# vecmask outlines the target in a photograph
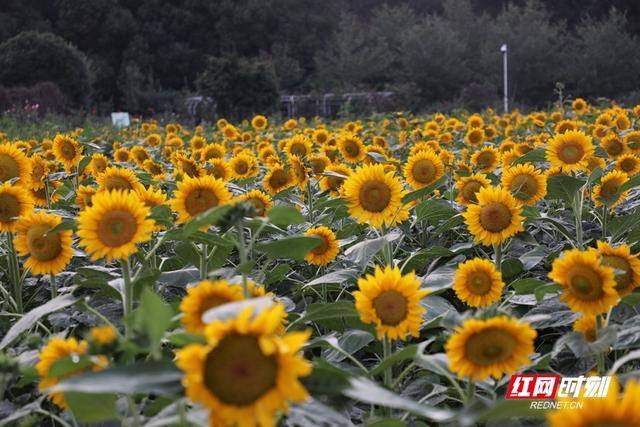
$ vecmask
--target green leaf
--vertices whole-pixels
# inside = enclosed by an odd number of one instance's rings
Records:
[[[514,258],[510,258],[502,261],[501,270],[503,277],[508,279],[513,277],[525,270],[522,263],[519,259]]]
[[[510,286],[515,290],[516,294],[520,295],[523,294],[531,294],[535,292],[539,287],[543,286],[547,283],[539,279],[531,278],[524,278],[513,281]]]
[[[48,374],[54,377],[62,377],[70,373],[82,370],[86,370],[94,365],[95,361],[92,357],[85,355],[72,355],[74,356],[64,357],[56,361],[51,367]]]
[[[183,231],[184,235],[188,236],[203,228],[215,223],[224,217],[231,209],[231,205],[222,205],[210,209],[200,214],[188,222],[184,224]]]
[[[550,199],[557,199],[565,201],[569,205],[573,206],[576,197],[578,193],[585,184],[585,180],[570,176],[562,175],[550,176],[547,185],[548,195],[546,196]]]
[[[276,205],[268,211],[267,215],[272,224],[282,227],[294,224],[300,224],[305,221],[304,216],[296,209],[290,205]]]
[[[155,293],[149,288],[145,288],[142,292],[140,305],[136,311],[136,323],[140,329],[145,332],[150,341],[151,353],[154,353],[158,351],[162,338],[171,325],[171,320],[174,314],[171,306],[165,303],[160,296]]]
[[[77,221],[74,219],[64,219],[61,223],[50,229],[47,233],[48,234],[56,234],[62,231],[69,230],[76,230],[77,228]]]
[[[546,150],[542,148],[538,148],[530,151],[525,154],[521,156],[516,160],[514,161],[514,165],[518,164],[531,163],[540,163],[546,161]]]
[[[291,329],[295,326],[309,322],[316,322],[324,320],[334,319],[359,318],[359,315],[355,308],[353,302],[342,300],[327,304],[323,303],[318,303],[309,305],[303,315],[290,324]]]
[[[94,394],[88,394],[76,392],[65,392],[64,397],[69,409],[77,420],[84,423],[97,423],[110,420],[114,420],[118,418],[118,414],[116,408],[117,395],[108,393]]]
[[[438,224],[442,221],[446,220],[458,214],[457,210],[453,208],[447,203],[441,200],[427,200],[420,203],[416,208],[416,218],[420,221],[425,221],[430,225],[434,226]]]
[[[266,272],[266,277],[264,281],[263,285],[267,286],[282,281],[287,275],[291,271],[291,267],[287,264],[278,264],[272,269]]]
[[[7,332],[0,343],[0,350],[4,348],[25,331],[30,328],[41,318],[45,316],[74,304],[78,300],[70,292],[69,294],[61,295],[34,309],[22,316]]]
[[[63,380],[52,388],[52,391],[89,393],[93,394],[112,393],[135,394],[135,393],[156,394],[167,396],[175,396],[181,393],[182,389],[180,382],[184,374],[170,362],[148,362],[124,366],[112,366],[104,370],[76,375]]]
[[[545,285],[537,287],[534,293],[537,301],[539,302],[543,300],[544,296],[549,293],[557,293],[562,290],[561,286],[557,284],[553,283],[545,284]]]
[[[410,203],[410,202],[424,197],[431,194],[436,189],[442,186],[447,181],[447,176],[443,175],[440,179],[430,185],[414,191],[407,194],[401,199],[404,204]]]
[[[263,242],[256,245],[256,249],[267,254],[274,259],[283,258],[292,258],[299,261],[303,259],[309,251],[319,246],[322,242],[321,238],[314,236],[309,236],[297,235],[267,242]]]
[[[360,270],[364,270],[372,259],[388,242],[392,242],[400,238],[401,234],[396,231],[392,231],[381,237],[365,240],[350,247],[344,252],[344,256],[350,261],[359,266]]]
[[[481,423],[483,424],[490,421],[495,421],[511,419],[518,419],[524,417],[534,417],[538,418],[543,417],[546,411],[539,409],[530,409],[531,400],[505,400],[503,399],[496,402],[488,409],[479,415],[476,419],[476,423]]]
[[[323,284],[346,283],[356,279],[359,275],[359,271],[354,269],[341,269],[326,274],[311,281],[307,283],[303,286],[304,288],[318,285]]]
[[[381,374],[388,368],[394,366],[399,363],[408,360],[413,360],[420,350],[422,346],[421,344],[410,344],[395,352],[385,359],[384,359],[370,371],[371,375],[376,376]],[[432,342],[434,338],[430,338],[430,342]]]
[[[87,166],[88,166],[92,159],[91,156],[87,156],[89,155],[85,156],[79,161],[78,165],[78,169],[77,171],[78,175],[81,175]]]

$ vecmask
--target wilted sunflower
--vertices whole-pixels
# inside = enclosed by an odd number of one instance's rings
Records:
[[[517,200],[526,205],[532,205],[543,198],[547,192],[547,176],[532,165],[528,164],[519,164],[503,171],[502,178],[502,186],[510,191]]]
[[[484,380],[492,376],[499,380],[503,375],[514,373],[529,362],[529,358],[534,350],[534,340],[537,334],[535,330],[527,323],[505,316],[501,316],[488,319],[468,319],[461,326],[457,327],[454,333],[448,340],[445,347],[449,361],[450,369],[457,374],[459,378],[469,377],[474,380]]]
[[[337,163],[327,166],[323,172],[323,176],[320,181],[320,189],[324,192],[329,191],[334,196],[338,196],[346,179],[354,172],[346,165]]]
[[[331,262],[337,257],[339,250],[339,245],[335,233],[329,228],[325,226],[320,226],[309,229],[305,233],[306,236],[312,236],[319,237],[322,241],[320,245],[309,251],[305,257],[305,260],[309,263],[315,265],[325,265]]]
[[[499,244],[508,238],[523,230],[523,222],[522,209],[520,205],[508,190],[498,187],[486,187],[480,189],[476,194],[479,203],[468,205],[466,211],[462,214],[469,229],[470,233],[474,235],[475,241],[487,245]]]
[[[53,141],[53,151],[55,158],[63,164],[67,172],[70,172],[73,168],[77,167],[82,155],[82,147],[73,137],[66,135],[57,135]]]
[[[638,411],[638,401],[640,401],[640,383],[635,379],[631,379],[627,382],[624,394],[619,390],[618,381],[614,378],[605,397],[599,398],[582,397],[577,400],[578,405],[556,410],[547,414],[547,419],[550,427],[591,427],[601,426],[634,427],[640,426],[640,411]]]
[[[284,335],[279,334],[285,313],[283,306],[279,304],[253,316],[252,307],[248,307],[235,318],[214,322],[205,328],[206,345],[193,344],[177,351],[177,366],[186,373],[183,381],[187,396],[193,401],[198,402],[210,410],[210,425],[266,426],[275,425],[276,412],[285,413],[289,402],[306,401],[308,394],[298,379],[311,373],[312,365],[299,353],[309,336],[310,332],[291,332]]]
[[[613,268],[614,270],[616,284],[615,288],[619,295],[623,296],[627,295],[640,285],[640,261],[636,255],[632,255],[630,247],[626,244],[622,244],[614,246],[602,241],[597,241],[597,250],[600,256],[603,265]]]
[[[30,161],[24,153],[13,144],[5,143],[0,144],[0,184],[14,179],[18,178],[20,184],[27,185],[31,180],[31,166]]]
[[[624,201],[628,194],[629,190],[621,191],[621,187],[628,181],[628,176],[623,172],[617,170],[613,170],[602,177],[599,184],[594,186],[592,192],[592,199],[597,207],[606,204],[612,208],[618,205]]]
[[[132,170],[118,167],[108,167],[104,172],[96,177],[99,191],[110,191],[114,190],[131,191],[136,192],[143,188],[143,187],[138,178]]]
[[[57,274],[63,271],[73,257],[72,230],[64,230],[52,233],[51,230],[62,222],[62,217],[40,211],[23,216],[16,225],[16,234],[14,240],[16,251],[20,256],[28,257],[25,263],[25,267],[29,268],[33,274],[39,275],[44,274]]]
[[[69,357],[86,355],[88,350],[88,345],[86,341],[82,341],[78,342],[75,338],[61,339],[63,338],[51,338],[39,354],[39,360],[35,367],[40,378],[39,389],[45,391],[59,383],[62,379],[88,371],[95,371],[103,369],[108,365],[108,359],[104,356],[98,356],[93,359],[93,364],[90,368],[85,367],[69,372],[65,373],[64,377],[51,375],[52,367],[58,362]],[[49,398],[60,408],[65,409],[67,405],[62,392],[49,392]]]
[[[615,277],[613,268],[603,265],[597,251],[593,249],[583,251],[573,249],[566,251],[559,257],[554,260],[549,277],[564,288],[560,298],[567,303],[571,310],[588,315],[594,315],[603,313],[618,302],[619,296],[615,288],[616,286]]]
[[[460,204],[466,205],[478,202],[477,198],[477,194],[480,189],[491,186],[491,181],[483,174],[479,173],[457,179],[456,184],[457,191],[458,191],[456,199]]]
[[[262,181],[264,187],[272,196],[295,185],[296,179],[285,167],[280,164],[276,163],[268,169]]]
[[[28,191],[23,185],[13,184],[6,182],[0,185],[0,231],[11,232],[15,230],[18,219],[31,213],[34,207],[34,202]]]
[[[148,241],[154,228],[154,221],[148,218],[150,210],[139,198],[136,193],[116,190],[108,192],[99,192],[91,198],[92,205],[81,212],[78,217],[78,229],[77,234],[80,239],[79,243],[94,261],[104,257],[109,261],[119,259],[123,259],[137,252],[137,244]]]
[[[344,133],[339,136],[337,140],[338,148],[344,160],[350,163],[359,163],[363,161],[366,155],[366,153],[364,145],[359,137],[350,133]]]
[[[560,167],[567,172],[575,172],[583,170],[587,168],[589,158],[593,155],[595,149],[591,138],[580,131],[568,131],[562,134],[556,134],[551,141],[548,142],[546,157],[553,167]]]
[[[616,161],[616,170],[626,173],[630,177],[637,175],[640,171],[640,159],[635,155],[631,154],[627,154],[619,157]]]
[[[500,300],[501,295],[504,284],[502,280],[502,276],[493,263],[486,259],[475,258],[467,261],[459,265],[455,273],[454,280],[453,289],[460,300],[472,307],[486,307]]]
[[[271,197],[270,199],[269,195],[258,189],[253,189],[235,198],[239,201],[244,201],[250,203],[256,211],[256,215],[262,217],[266,216],[267,212],[271,207],[272,205]]]
[[[422,322],[422,316],[426,309],[420,303],[421,299],[425,297],[428,292],[420,288],[420,282],[413,272],[403,276],[398,267],[387,266],[383,269],[376,265],[374,273],[358,279],[358,290],[353,293],[355,300],[355,305],[363,322],[375,324],[379,340],[385,337],[392,340],[405,340],[409,334],[417,338]]]
[[[378,228],[384,225],[391,226],[408,218],[408,209],[403,204],[402,199],[406,192],[402,187],[400,180],[392,172],[386,172],[383,165],[366,165],[359,168],[344,181],[344,196],[348,205],[349,213],[360,223],[367,223],[373,227]]]
[[[441,160],[436,153],[430,150],[420,151],[408,158],[403,170],[405,178],[410,185],[415,189],[419,189],[431,184],[441,178],[444,174],[444,166]]]
[[[178,223],[183,223],[212,208],[229,203],[232,199],[232,194],[227,188],[224,182],[209,175],[196,178],[186,178],[177,184],[177,187],[174,193],[174,197],[170,202],[171,209],[178,213]]]
[[[471,163],[475,165],[477,169],[481,171],[486,173],[491,172],[496,169],[500,162],[500,152],[494,148],[488,146],[482,148],[474,153],[471,158]]]

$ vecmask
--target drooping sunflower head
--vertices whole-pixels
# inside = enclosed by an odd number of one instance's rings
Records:
[[[622,187],[628,180],[628,176],[623,172],[617,170],[613,170],[602,177],[600,183],[594,186],[592,192],[592,198],[596,206],[601,206],[605,204],[611,207],[615,207],[624,201],[628,194],[628,190],[621,191]]]
[[[486,187],[480,189],[477,193],[478,204],[467,205],[467,211],[462,213],[469,230],[477,242],[487,245],[499,244],[508,238],[523,230],[523,219],[521,206],[509,191],[501,187]]]
[[[19,179],[19,183],[25,185],[31,181],[31,163],[25,154],[13,144],[7,143],[2,143],[0,146],[0,184],[17,178]],[[41,175],[44,175],[44,169]]]
[[[456,187],[458,192],[456,200],[463,205],[473,204],[478,202],[477,195],[480,189],[491,186],[491,181],[483,174],[479,173],[468,176],[460,177],[456,182]]]
[[[521,204],[532,205],[545,196],[547,191],[547,178],[545,174],[532,165],[528,164],[519,164],[503,171],[502,178],[502,186],[510,191],[513,195]]]
[[[286,412],[289,402],[298,402],[307,399],[308,394],[298,379],[311,373],[311,364],[299,353],[309,337],[309,332],[291,332],[283,335],[279,333],[285,314],[284,307],[278,304],[253,316],[253,307],[248,307],[235,318],[211,323],[205,329],[206,345],[192,344],[178,351],[176,365],[186,373],[183,381],[187,395],[191,400],[202,404],[210,410],[210,425],[274,425],[277,412]]]
[[[415,189],[419,189],[431,184],[441,178],[444,174],[444,167],[443,163],[436,153],[430,150],[420,151],[408,158],[403,170],[405,178],[410,185]]]
[[[358,279],[358,291],[354,292],[355,304],[362,321],[366,323],[373,323],[376,327],[377,334],[380,339],[384,337],[394,340],[405,340],[409,336],[418,336],[422,321],[422,316],[425,310],[420,303],[421,299],[426,296],[428,292],[420,288],[420,282],[413,272],[403,276],[399,268],[387,266],[383,269],[376,265],[374,273]]]
[[[595,149],[591,137],[580,131],[568,131],[562,134],[556,134],[548,144],[546,155],[552,166],[561,167],[564,171],[571,172],[585,170],[588,164],[588,160],[593,154]]]
[[[386,225],[391,226],[408,218],[408,208],[403,205],[402,198],[406,193],[399,179],[392,172],[386,172],[383,165],[366,165],[359,168],[344,181],[344,196],[347,201],[350,214],[360,223],[367,223],[376,228]]]
[[[16,235],[13,241],[18,255],[28,257],[25,263],[25,267],[29,268],[34,275],[48,274],[57,274],[63,271],[73,257],[72,240],[72,230],[65,230],[51,233],[51,230],[62,222],[62,217],[44,212],[38,211],[21,217],[16,226]]]
[[[619,296],[615,288],[616,286],[615,276],[613,268],[606,266],[601,262],[598,252],[594,250],[581,251],[577,249],[573,249],[564,252],[561,256],[555,259],[552,266],[552,270],[548,277],[563,287],[563,291],[560,298],[568,304],[571,310],[588,315],[594,315],[603,313],[618,302]]]
[[[290,169],[292,175],[295,179],[296,183],[301,189],[305,189],[307,184],[309,181],[309,176],[307,168],[299,157],[295,155],[292,155],[288,157]]]
[[[212,208],[229,203],[232,198],[232,194],[227,188],[224,182],[211,176],[208,175],[196,178],[186,178],[177,184],[173,199],[170,202],[171,209],[178,213],[178,223],[183,223]]]
[[[58,134],[53,141],[53,152],[57,160],[62,163],[68,172],[73,168],[77,167],[82,155],[82,146],[72,137],[68,135],[62,135]]]
[[[96,177],[99,191],[110,191],[115,190],[136,192],[143,187],[138,178],[132,170],[118,167],[108,167],[104,172]]]
[[[140,199],[136,193],[115,190],[96,193],[92,198],[92,205],[81,212],[78,217],[78,229],[77,234],[80,239],[80,246],[84,247],[93,261],[104,257],[108,260],[123,259],[137,252],[137,244],[148,241],[154,228],[154,221],[148,218],[150,210]]]
[[[597,241],[597,250],[600,256],[602,264],[613,269],[616,283],[615,288],[619,295],[623,296],[627,295],[640,285],[640,261],[637,256],[632,254],[630,247],[626,244],[622,244],[614,246],[602,241]]]
[[[22,217],[29,214],[34,209],[34,202],[28,191],[23,185],[13,184],[6,182],[0,185],[0,231],[12,232],[15,230],[18,220]]]
[[[457,374],[459,378],[469,377],[474,380],[483,380],[492,377],[499,379],[504,375],[514,373],[522,366],[529,362],[529,358],[534,350],[534,340],[537,334],[535,330],[528,324],[506,316],[500,316],[488,319],[468,319],[459,327],[455,331],[446,344],[446,348],[450,369]]]
[[[475,258],[467,261],[459,265],[454,277],[454,283],[453,288],[458,298],[472,307],[487,307],[499,300],[504,286],[501,274],[492,262],[486,259]]]
[[[319,226],[310,229],[305,232],[305,236],[313,236],[321,239],[321,243],[316,247],[307,253],[305,260],[311,264],[316,265],[325,265],[331,262],[337,257],[339,250],[339,245],[335,233],[329,228],[325,226]]]

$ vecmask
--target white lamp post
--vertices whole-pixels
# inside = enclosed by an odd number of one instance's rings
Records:
[[[507,59],[508,49],[507,44],[503,44],[500,49],[503,55],[503,85],[504,89],[503,90],[504,96],[503,100],[504,104],[504,111],[506,114],[509,110],[508,99],[508,57]]]

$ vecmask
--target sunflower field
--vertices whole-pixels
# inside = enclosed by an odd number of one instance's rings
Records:
[[[640,259],[640,106],[592,105],[581,98],[560,102],[550,111],[499,114],[491,110],[428,115],[386,114],[350,121],[319,118],[279,121],[259,115],[238,124],[222,119],[211,125],[193,127],[141,120],[120,131],[108,127],[45,133],[45,137],[0,134],[0,426],[351,426],[598,425],[640,426]],[[526,400],[505,398],[511,377],[517,373],[578,377],[611,376],[607,397],[576,396],[572,406],[537,409]]]

